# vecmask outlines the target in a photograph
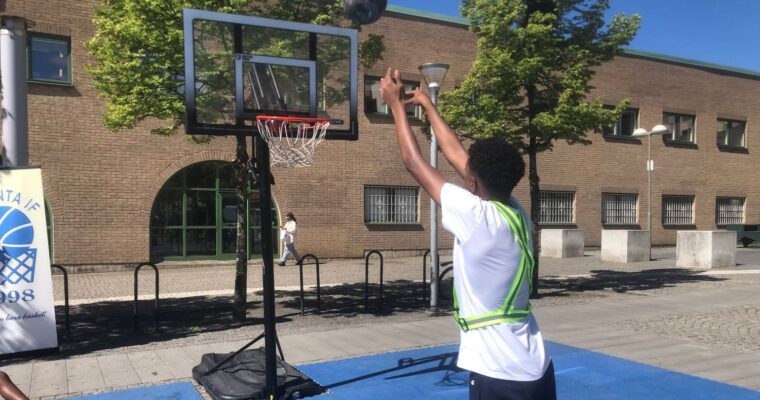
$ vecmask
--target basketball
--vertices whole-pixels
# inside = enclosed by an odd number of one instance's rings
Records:
[[[5,206],[0,207],[0,246],[2,246],[3,250],[14,255],[19,253],[30,247],[34,238],[34,230],[30,220],[23,212],[16,208]]]
[[[369,24],[378,20],[386,8],[387,4],[387,0],[343,0],[345,15],[354,22],[361,25]]]

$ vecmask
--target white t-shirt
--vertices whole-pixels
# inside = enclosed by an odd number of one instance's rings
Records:
[[[453,252],[454,280],[461,317],[469,317],[498,310],[502,306],[517,272],[521,256],[521,251],[507,223],[494,205],[458,186],[447,183],[442,187],[441,196],[442,219],[443,227],[455,236]],[[517,381],[534,381],[542,377],[551,359],[546,352],[538,325],[531,312],[525,323],[502,323],[461,333],[458,367],[492,378]],[[520,206],[520,212],[525,212]]]
[[[285,244],[291,244],[295,242],[296,236],[297,226],[296,222],[291,220],[286,222],[281,232],[281,238]]]

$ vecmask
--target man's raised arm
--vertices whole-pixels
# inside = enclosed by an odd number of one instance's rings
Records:
[[[465,177],[468,154],[464,147],[453,131],[445,122],[437,111],[430,98],[418,88],[406,93],[407,97],[406,104],[416,104],[421,106],[425,112],[432,127],[439,146],[444,156],[462,178]]]

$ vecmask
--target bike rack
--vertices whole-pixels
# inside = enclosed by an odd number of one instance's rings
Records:
[[[309,258],[314,260],[316,265],[316,279],[317,301],[317,314],[321,314],[321,301],[320,278],[319,259],[315,255],[311,254],[306,254],[301,258],[299,262],[300,282],[300,299],[301,315],[304,316],[304,285],[303,268],[303,264],[305,259]]]
[[[65,320],[66,332],[67,338],[71,339],[70,324],[70,312],[69,299],[68,278],[68,274],[66,270],[62,265],[56,264],[51,264],[51,268],[57,269],[62,272],[64,283],[64,300]]]
[[[453,261],[447,261],[440,264],[441,271],[438,278],[439,289],[440,289],[442,285],[441,285],[443,277],[445,276],[448,271],[451,271],[451,276],[453,280]],[[452,296],[452,292],[445,296],[447,300],[452,300],[447,297]],[[439,291],[439,296],[443,297],[443,291]]]
[[[423,303],[427,304],[427,293],[428,289],[427,282],[427,257],[430,253],[431,249],[427,249],[423,255],[422,278],[422,299]]]
[[[365,312],[368,308],[368,302],[369,280],[369,259],[373,254],[377,254],[380,259],[380,292],[379,299],[380,309],[383,305],[383,269],[384,271],[383,263],[384,265],[383,257],[380,251],[376,250],[373,250],[368,252],[365,258],[365,303],[364,301]]]
[[[148,262],[137,264],[134,274],[134,304],[133,308],[134,322],[134,331],[138,332],[139,328],[138,297],[138,274],[141,268],[147,266],[153,268],[155,275],[155,300],[154,309],[155,331],[159,332],[159,269],[155,264]]]

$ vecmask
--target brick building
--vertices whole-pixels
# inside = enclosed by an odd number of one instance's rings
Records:
[[[29,127],[31,163],[42,167],[53,242],[53,255],[56,263],[100,265],[133,263],[153,259],[181,260],[233,258],[234,248],[234,222],[225,211],[234,202],[228,161],[234,159],[234,140],[219,138],[206,145],[190,144],[181,133],[170,137],[149,134],[150,122],[113,135],[104,128],[101,117],[103,105],[84,66],[94,62],[83,45],[95,33],[92,23],[95,0],[70,2],[31,0],[9,0],[0,5],[0,13],[26,17],[36,22],[30,33]],[[753,121],[760,118],[760,73],[631,51],[598,69],[592,96],[611,104],[630,96],[633,105],[617,125],[604,133],[589,133],[592,146],[557,144],[554,151],[539,155],[545,226],[585,229],[587,245],[599,245],[601,229],[646,229],[647,184],[646,171],[646,141],[629,137],[633,129],[668,122],[678,134],[653,138],[654,177],[652,215],[655,244],[674,244],[676,229],[712,229],[725,222],[760,221],[760,180],[752,175],[760,160],[756,148],[760,129]],[[406,80],[419,81],[417,66],[430,61],[451,64],[442,91],[450,90],[466,75],[475,54],[475,39],[463,20],[390,6],[385,16],[361,32],[384,34],[386,50],[376,70],[360,71],[360,132],[358,142],[328,141],[319,146],[313,168],[299,169],[273,168],[275,216],[293,210],[300,224],[299,250],[323,257],[356,257],[371,249],[417,252],[428,247],[429,200],[403,168],[397,149],[392,120],[373,96],[372,86],[387,64],[402,69]],[[258,225],[257,193],[250,194],[251,256],[255,258],[262,229]],[[515,193],[528,206],[527,178]],[[423,154],[430,154],[426,137],[418,134]],[[441,247],[451,245],[451,236],[441,230]],[[454,179],[453,170],[442,160],[440,169]],[[52,60],[51,52],[66,59]]]

